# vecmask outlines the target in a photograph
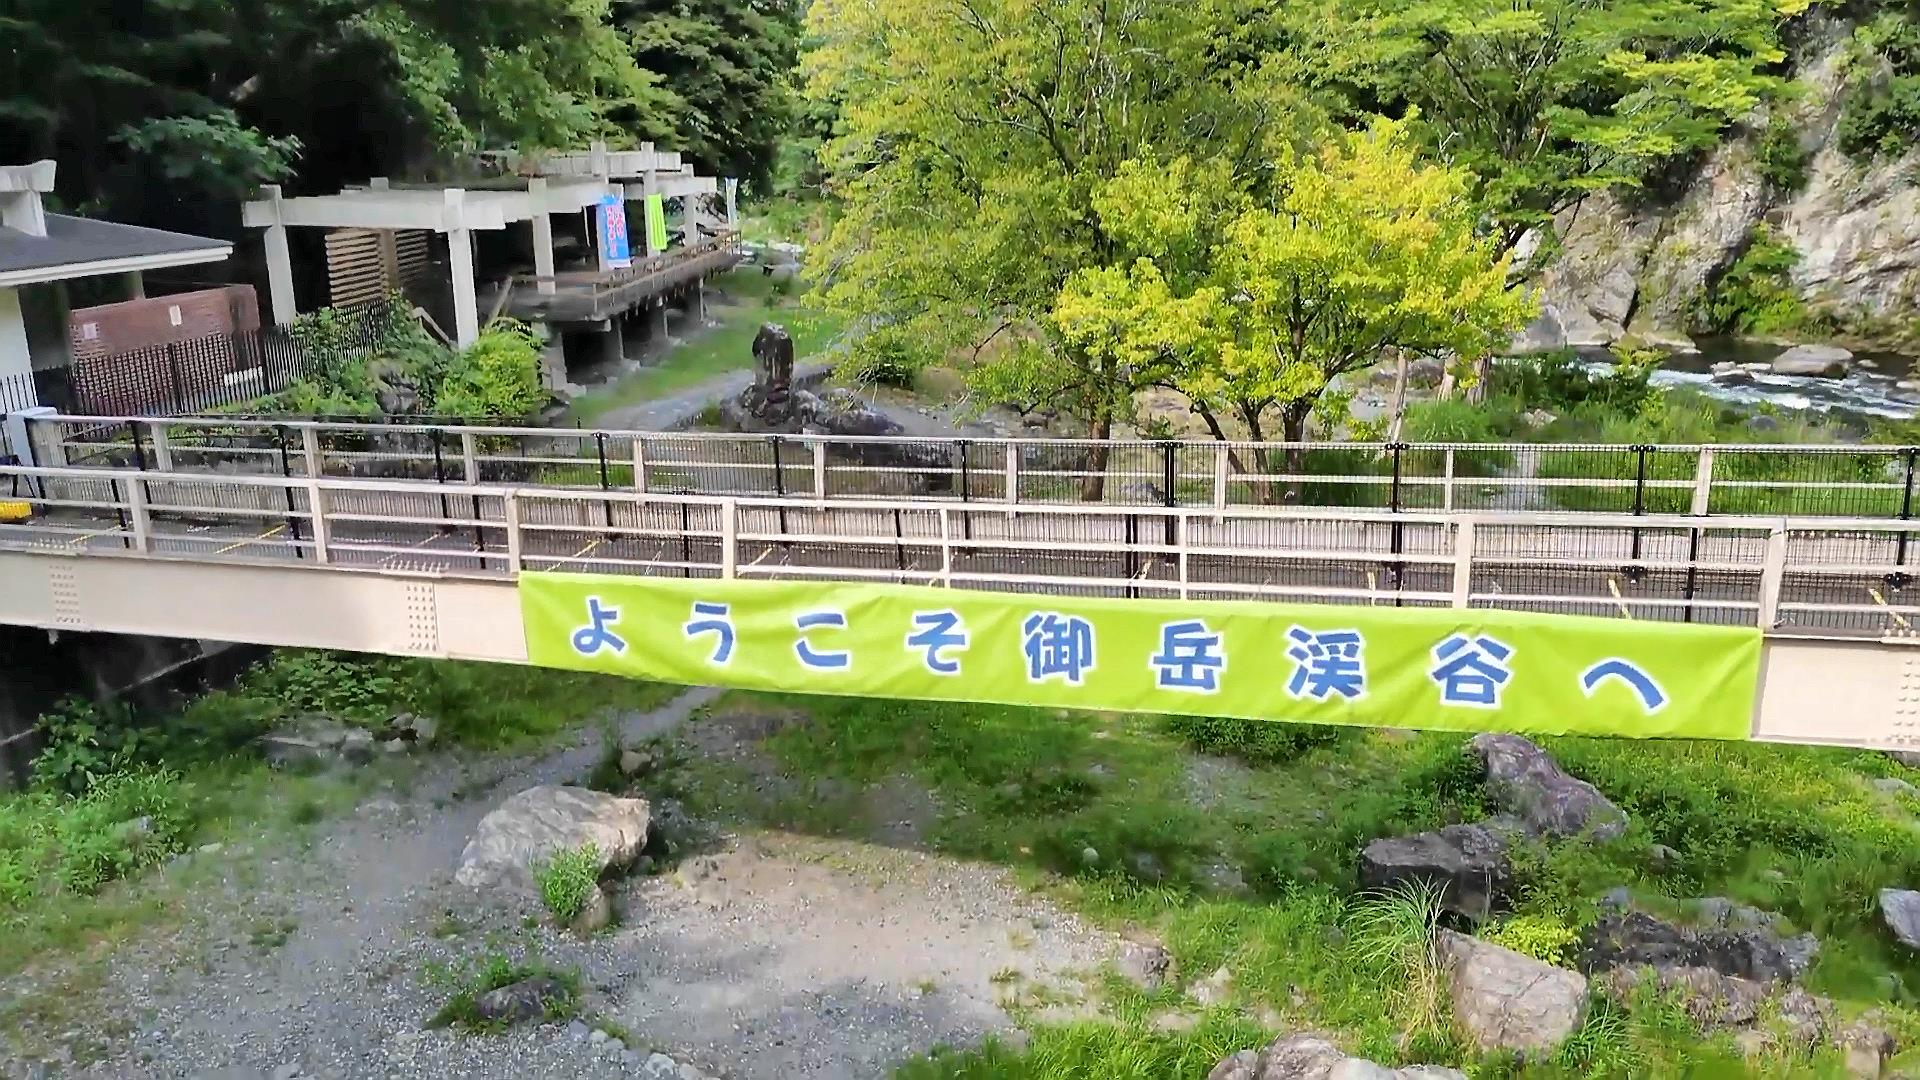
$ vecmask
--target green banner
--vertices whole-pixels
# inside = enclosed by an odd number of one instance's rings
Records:
[[[668,246],[667,222],[663,197],[657,193],[644,197],[644,215],[650,253],[664,252]]]
[[[877,584],[740,580],[686,580],[527,572],[519,585],[529,656],[534,664],[672,682],[763,690],[1472,731],[1737,739],[1748,738],[1763,642],[1758,629],[1481,610],[1326,606],[1282,603],[1068,598]]]

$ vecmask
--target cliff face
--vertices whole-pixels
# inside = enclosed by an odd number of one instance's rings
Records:
[[[1677,346],[1701,330],[1696,305],[1709,286],[1744,250],[1756,227],[1764,224],[1801,254],[1791,282],[1813,311],[1831,318],[1852,338],[1886,347],[1912,346],[1920,335],[1920,148],[1895,161],[1863,165],[1839,150],[1835,137],[1841,114],[1849,27],[1836,22],[1818,28],[1799,59],[1798,80],[1806,92],[1787,109],[1802,148],[1810,155],[1804,185],[1795,191],[1779,191],[1763,177],[1751,132],[1733,138],[1707,158],[1677,201],[1652,207],[1609,195],[1592,198],[1560,219],[1563,253],[1541,278],[1543,317],[1529,332],[1528,346],[1605,345],[1626,339]]]

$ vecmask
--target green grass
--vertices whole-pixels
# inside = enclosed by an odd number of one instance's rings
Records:
[[[1301,1029],[1333,1031],[1348,1050],[1392,1066],[1425,1061],[1470,1068],[1476,1076],[1571,1077],[1838,1075],[1838,1052],[1744,1066],[1725,1035],[1703,1040],[1671,1002],[1648,996],[1617,1007],[1602,1005],[1556,1058],[1525,1063],[1474,1054],[1435,1005],[1416,906],[1357,895],[1353,860],[1366,841],[1488,815],[1463,737],[980,706],[734,694],[711,707],[717,717],[770,712],[794,718],[760,743],[760,769],[683,756],[652,782],[687,799],[692,810],[753,825],[869,840],[879,835],[872,801],[909,778],[938,810],[912,843],[932,851],[996,862],[1099,924],[1145,929],[1163,940],[1189,983],[1224,965],[1234,974],[1230,1001],[1199,1013],[1189,1032],[1155,1030],[1155,1014],[1189,1008],[1180,985],[1149,994],[1113,979],[1103,986],[1098,1020],[1033,1026],[1028,1045],[940,1053],[902,1068],[901,1078],[1201,1078],[1222,1056]],[[1720,894],[1778,912],[1824,939],[1808,988],[1835,999],[1845,1017],[1879,1006],[1904,1045],[1920,1034],[1920,964],[1886,938],[1873,907],[1878,888],[1920,882],[1920,806],[1872,790],[1872,776],[1920,777],[1878,753],[1761,745],[1561,738],[1546,744],[1572,773],[1592,781],[1632,815],[1628,835],[1610,843],[1571,842],[1519,852],[1514,911],[1486,931],[1516,948],[1564,960],[1603,891],[1625,884],[1648,907],[1679,916],[1686,898]],[[1225,890],[1211,870],[1225,863],[1237,871],[1247,891]],[[1654,843],[1677,849],[1678,859],[1655,860]]]
[[[595,845],[588,843],[576,849],[558,852],[532,869],[543,902],[559,924],[569,924],[587,907],[589,898],[597,887],[598,876],[602,861]]]
[[[109,756],[126,766],[74,794],[42,787],[0,797],[0,929],[0,977],[33,963],[175,925],[189,918],[188,895],[228,857],[174,859],[198,844],[293,843],[315,822],[345,812],[376,784],[403,784],[413,762],[387,759],[352,773],[301,775],[270,770],[254,753],[250,742],[285,717],[318,711],[352,722],[378,723],[403,710],[439,719],[438,743],[483,748],[534,746],[600,713],[651,708],[678,692],[671,686],[513,666],[397,659],[287,649],[258,667],[230,690],[208,694],[163,717],[123,717],[65,748],[61,761],[89,754]]]
[[[534,976],[550,976],[561,984],[564,993],[556,1000],[548,1003],[545,1022],[563,1021],[577,1015],[580,995],[580,981],[577,973],[555,969],[543,964],[516,960],[495,949],[461,963],[429,966],[425,981],[451,991],[451,998],[425,1023],[428,1028],[454,1026],[470,1031],[486,1032],[502,1030],[505,1025],[483,1019],[476,1013],[476,1000],[488,992]]]
[[[778,322],[786,326],[794,341],[796,362],[803,362],[832,342],[846,325],[844,317],[809,303],[799,284],[747,269],[715,278],[716,290],[728,299],[723,305],[711,292],[708,298],[710,317],[721,323],[667,353],[661,361],[619,381],[612,386],[574,401],[568,420],[591,427],[611,412],[675,394],[735,370],[753,367],[752,342],[764,322]]]

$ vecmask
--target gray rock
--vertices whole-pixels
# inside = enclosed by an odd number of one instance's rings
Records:
[[[1774,374],[1833,378],[1845,377],[1853,357],[1851,351],[1836,346],[1818,345],[1799,345],[1786,350],[1772,360],[1772,370]]]
[[[438,722],[433,717],[401,712],[389,720],[389,728],[401,737],[411,742],[424,746],[432,743],[437,736]]]
[[[1653,844],[1648,851],[1649,861],[1656,869],[1664,870],[1676,867],[1682,862],[1682,854],[1676,849],[1663,844]]]
[[[596,1045],[604,1044],[610,1037],[607,1032],[601,1029],[595,1029],[588,1035],[589,1042]]]
[[[1762,982],[1792,982],[1804,973],[1818,953],[1819,941],[1810,933],[1786,940],[1767,927],[1735,930],[1714,928],[1697,930],[1668,923],[1640,911],[1602,916],[1585,934],[1582,968],[1591,973],[1644,963],[1659,968],[1707,968],[1725,975]]]
[[[1872,785],[1876,791],[1884,795],[1893,796],[1920,796],[1920,790],[1907,781],[1899,778],[1882,777],[1873,779]]]
[[[1203,1007],[1210,1007],[1224,1003],[1231,997],[1233,982],[1232,972],[1222,965],[1205,978],[1191,985],[1187,991],[1187,996]]]
[[[560,852],[592,843],[598,854],[602,869],[628,866],[643,848],[648,834],[649,808],[645,800],[621,798],[583,788],[539,785],[512,796],[481,820],[475,835],[462,852],[456,880],[465,886],[482,887],[505,884],[532,885],[531,866]]]
[[[1115,965],[1121,976],[1148,993],[1157,992],[1173,974],[1174,968],[1172,956],[1162,945],[1154,942],[1124,941]]]
[[[579,935],[591,935],[609,927],[613,922],[611,903],[605,890],[596,886],[581,910],[568,924],[568,929]]]
[[[328,768],[343,764],[364,764],[374,756],[374,738],[369,731],[323,716],[308,716],[297,719],[260,737],[257,743],[265,760],[275,768]]]
[[[585,1041],[589,1035],[589,1029],[585,1023],[576,1019],[568,1023],[565,1031],[568,1036],[576,1041]]]
[[[1678,1000],[1696,1026],[1704,1030],[1741,1027],[1754,1023],[1767,994],[1767,985],[1757,981],[1726,975],[1710,968],[1694,966],[1655,967],[1635,965],[1611,969],[1596,977],[1595,984],[1600,992],[1621,1003],[1629,1003],[1640,986],[1650,982],[1664,996]]]
[[[1885,1060],[1895,1052],[1897,1045],[1891,1033],[1879,1025],[1871,1014],[1851,1025],[1835,1038],[1836,1045],[1845,1053],[1845,1065],[1849,1074],[1855,1077],[1876,1078],[1884,1074]]]
[[[1507,350],[1509,355],[1524,356],[1556,352],[1567,347],[1567,333],[1557,309],[1552,303],[1543,301],[1538,315],[1514,337]]]
[[[271,1075],[272,1080],[295,1080],[302,1075],[302,1067],[296,1063],[284,1063],[274,1069]]]
[[[1920,891],[1884,889],[1878,893],[1878,901],[1882,919],[1900,943],[1911,949],[1920,950]]]
[[[618,1055],[626,1052],[626,1045],[622,1039],[615,1037],[610,1037],[603,1045],[604,1049],[613,1054]]]
[[[1489,918],[1511,882],[1506,840],[1484,825],[1453,825],[1432,832],[1375,840],[1364,847],[1359,860],[1359,882],[1364,889],[1387,889],[1411,882],[1428,882],[1440,888],[1442,906],[1477,921]]]
[[[1520,953],[1444,929],[1436,939],[1438,953],[1451,978],[1453,1012],[1458,1023],[1476,1045],[1485,1050],[1505,1049],[1541,1053],[1551,1052],[1584,1021],[1587,1002],[1587,982],[1579,973],[1552,966]]]
[[[546,976],[533,976],[482,994],[474,1001],[474,1012],[483,1020],[510,1024],[526,1022],[544,1018],[551,1008],[564,1001],[567,995],[566,987],[556,979]]]
[[[1887,756],[1897,762],[1908,767],[1920,768],[1920,751],[1887,751]]]
[[[618,761],[619,770],[625,776],[632,777],[637,776],[651,768],[654,763],[654,756],[637,749],[626,749],[621,752]]]
[[[1480,734],[1469,744],[1486,769],[1487,790],[1497,803],[1517,815],[1530,836],[1566,837],[1587,833],[1601,840],[1615,839],[1626,831],[1627,815],[1589,783],[1567,774],[1542,748],[1522,736],[1507,734]]]

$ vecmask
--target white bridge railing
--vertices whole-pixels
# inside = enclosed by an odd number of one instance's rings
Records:
[[[916,438],[611,431],[453,425],[344,423],[265,419],[38,416],[27,423],[35,464],[146,468],[158,472],[214,472],[526,484],[657,493],[791,496],[811,499],[898,497],[976,502],[1061,503],[1213,508],[1270,504],[1445,511],[1594,511],[1611,513],[1909,518],[1915,511],[1920,447],[1881,445],[1643,445],[1152,441],[1003,438]]]
[[[1910,522],[1883,519],[1524,512],[1391,512],[1368,508],[1176,507],[668,494],[625,490],[143,470],[0,466],[0,497],[11,487],[35,512],[26,522],[0,525],[0,548],[90,556],[300,562],[313,566],[505,578],[527,569],[650,575],[871,580],[1059,594],[1259,599],[1351,604],[1497,608],[1766,627],[1774,632],[1818,636],[1904,636],[1920,608],[1910,584]]]

